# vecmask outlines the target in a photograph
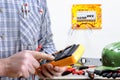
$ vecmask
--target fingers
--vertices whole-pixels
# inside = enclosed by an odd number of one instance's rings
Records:
[[[46,77],[45,75],[44,77],[44,73],[43,75],[41,71],[37,71],[37,73],[41,79],[45,79]]]
[[[63,72],[68,68],[66,67],[61,67],[55,66],[54,69],[56,72]]]
[[[61,76],[61,73],[56,71],[52,68],[55,68],[50,64],[48,64],[47,68],[50,73],[55,76]]]
[[[26,70],[24,70],[22,72],[23,73],[23,77],[28,78],[30,74],[35,74],[36,69],[38,69],[40,67],[40,63],[37,60],[39,60],[39,59],[53,60],[55,58],[52,55],[46,54],[45,53],[41,53],[36,51],[29,51],[29,50],[26,51],[24,53],[30,53],[35,58],[29,57],[29,61],[30,63],[27,64],[27,66],[26,66]],[[42,75],[43,78],[44,78],[44,74],[45,74],[45,77],[52,78],[52,76],[49,73],[47,73],[47,69],[45,67],[43,69],[44,69],[42,73],[39,73],[39,75]],[[45,71],[46,73],[44,73]],[[36,60],[36,59],[38,59]]]
[[[45,65],[41,67],[41,71],[43,75],[44,76],[48,78],[53,78],[53,76],[49,70],[48,72],[48,65]]]
[[[54,56],[47,54],[35,51],[28,51],[26,52],[31,53],[34,58],[39,60],[40,59],[53,60],[54,58]]]
[[[37,71],[39,76],[43,78],[53,78],[54,76],[58,77],[56,76],[61,76],[61,75],[66,69],[66,67],[55,67],[51,64],[44,64],[46,65],[42,65],[40,71]]]
[[[23,65],[22,70],[22,77],[27,78],[28,78],[30,74],[29,75],[28,68],[29,67],[24,67]]]
[[[28,72],[31,74],[35,74],[35,67],[34,69],[33,65],[29,64],[28,67],[29,65]]]
[[[22,77],[22,72],[18,72],[16,77]]]
[[[7,75],[8,76],[17,77],[21,76],[26,78],[29,77],[30,74],[34,74],[36,70],[40,67],[40,63],[36,60],[42,59],[49,60],[51,60],[55,58],[53,56],[48,54],[42,53],[36,51],[32,51],[26,50],[24,51],[20,51],[22,52],[16,53],[16,54],[11,56],[7,58],[6,59],[6,66],[8,67],[5,67],[5,77]],[[48,75],[47,73],[47,77],[50,77],[49,73]],[[47,71],[45,68],[44,70],[47,72]],[[17,63],[14,63],[15,62]]]
[[[21,70],[20,70],[22,74],[22,77],[27,78],[28,78],[30,74],[34,74],[36,70],[37,69],[41,66],[40,65],[38,61],[37,60],[43,59],[48,60],[52,60],[55,58],[51,55],[47,54],[35,51],[32,51],[26,50],[21,53],[23,53],[26,55],[22,56],[21,56],[20,60],[21,59],[20,63],[24,63],[25,64],[20,64],[24,66],[21,66]],[[51,73],[49,68],[45,66],[46,67],[42,67],[43,69],[39,74],[42,78],[49,77],[47,78],[52,78],[53,76]],[[21,74],[20,75],[21,77]]]
[[[31,60],[32,66],[36,69],[40,67],[40,64],[36,59],[32,58]]]

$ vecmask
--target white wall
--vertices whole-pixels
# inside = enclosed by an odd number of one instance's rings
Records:
[[[54,41],[57,49],[59,50],[64,48],[68,45],[75,43],[79,43],[84,45],[85,47],[85,52],[83,56],[84,57],[100,58],[101,57],[101,53],[104,46],[112,42],[119,41],[120,41],[120,22],[120,5],[120,1],[118,0],[47,0],[52,24],[52,29],[54,36]],[[78,3],[82,4],[83,3],[88,4],[92,3],[91,4],[97,3],[98,4],[102,4],[101,9],[102,7],[102,29],[100,30],[83,30],[73,31],[73,33],[72,37],[70,37],[70,33],[71,23],[71,10],[72,4],[80,4]]]

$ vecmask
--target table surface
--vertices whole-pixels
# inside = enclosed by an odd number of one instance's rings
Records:
[[[48,80],[92,80],[87,76],[89,75],[78,75],[74,74],[76,75],[69,74],[69,75],[57,77],[55,77],[52,79],[45,79]],[[120,78],[112,79],[114,78],[105,78],[95,75],[95,76],[94,80],[120,80]]]
[[[45,79],[48,80],[93,80],[91,79],[90,79],[87,73],[84,74],[86,75],[84,75],[71,74],[64,76],[55,77],[52,79]],[[98,75],[94,74],[94,80],[120,80],[120,78],[115,78],[117,79],[103,77]],[[94,69],[93,67],[92,69],[88,69],[89,71],[93,71]]]
[[[69,74],[69,75],[58,77],[54,77],[54,79],[58,80],[56,79],[67,80],[91,80],[86,73],[86,75],[80,75],[74,74],[76,75]],[[113,78],[106,78],[96,75],[95,76],[94,80],[104,80],[102,79],[107,80],[111,80],[109,79],[114,80]],[[120,80],[120,78],[118,79],[117,77],[116,79]]]

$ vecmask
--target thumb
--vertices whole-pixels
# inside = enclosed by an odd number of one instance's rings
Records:
[[[53,60],[54,58],[55,57],[49,54],[44,53],[36,51],[29,51],[29,53],[31,53],[34,58],[39,60],[40,59]]]

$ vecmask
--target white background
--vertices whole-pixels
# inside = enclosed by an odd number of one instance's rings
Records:
[[[52,25],[51,24],[52,31],[54,36],[53,37],[57,50],[63,49],[67,46],[74,43],[76,44],[78,43],[83,44],[85,48],[85,53],[84,51],[83,57],[98,58],[102,57],[101,56],[102,51],[103,47],[108,44],[113,42],[120,41],[120,8],[120,1],[118,0],[47,0],[48,7],[50,14]],[[73,33],[72,33],[71,26],[71,9],[73,4],[101,4],[102,12],[102,29],[100,30],[81,30],[73,31]],[[72,36],[71,37],[71,32],[72,34]]]

